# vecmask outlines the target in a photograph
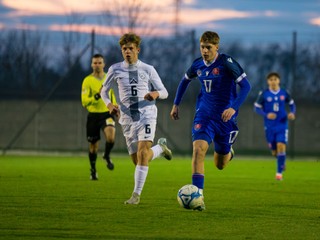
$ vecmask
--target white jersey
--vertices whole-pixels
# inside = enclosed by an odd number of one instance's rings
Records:
[[[103,83],[103,87],[101,92],[101,96],[107,106],[111,101],[107,93],[110,89],[114,81],[117,84],[119,101],[118,102],[121,115],[119,121],[120,125],[124,125],[139,121],[143,122],[156,121],[157,117],[157,108],[154,101],[149,101],[144,99],[144,96],[151,91],[158,91],[159,95],[159,99],[164,99],[168,97],[168,93],[154,67],[139,60],[134,64],[129,64],[125,61],[114,64],[109,68],[105,82]]]

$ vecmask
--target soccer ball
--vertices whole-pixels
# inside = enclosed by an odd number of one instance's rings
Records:
[[[188,209],[195,209],[203,204],[203,196],[200,192],[198,187],[194,185],[190,184],[188,184],[179,189],[177,196],[177,199],[181,207]]]

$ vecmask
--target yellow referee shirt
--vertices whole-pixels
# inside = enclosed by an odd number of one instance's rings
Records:
[[[100,91],[102,87],[103,82],[105,81],[106,77],[106,73],[103,78],[104,79],[101,79],[97,78],[92,75],[89,75],[83,80],[82,87],[81,99],[83,107],[85,107],[88,111],[89,112],[96,113],[100,113],[109,111],[109,110],[101,98],[100,97],[97,101],[94,97],[95,94],[98,93],[100,94]],[[109,93],[109,97],[114,105],[115,103],[116,105],[116,100],[115,95],[113,89],[110,89]]]

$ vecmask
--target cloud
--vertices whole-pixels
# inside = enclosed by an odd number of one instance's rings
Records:
[[[310,20],[310,23],[313,25],[320,26],[320,17],[316,18],[314,18]]]
[[[259,16],[272,17],[279,15],[275,12],[271,11],[260,12],[254,11],[241,11],[226,9],[186,9],[181,12],[181,15],[180,19],[182,24],[186,24],[192,26],[201,24],[209,22],[211,23],[213,22],[217,22],[222,20],[242,18],[251,18]]]
[[[105,26],[90,24],[78,24],[66,25],[68,24],[62,25],[55,24],[50,26],[49,25],[49,30],[54,31],[70,32],[90,33],[94,30],[96,34],[105,35],[121,35],[124,33],[124,29],[119,27],[115,27]],[[172,34],[171,30],[169,29],[162,28],[160,29],[156,29],[152,32],[152,36],[168,36]],[[135,28],[135,32],[140,35],[145,35],[146,32],[144,28],[138,28]]]
[[[39,0],[13,0],[2,0],[3,5],[14,10],[12,15],[17,16],[43,15],[64,15],[70,13],[86,13],[101,12],[107,7],[113,6],[112,4],[128,6],[133,3],[143,6],[153,6],[158,9],[171,5],[172,1],[170,0],[163,0],[156,3],[150,4],[150,1],[146,0],[131,1],[125,0],[45,0],[47,1]]]

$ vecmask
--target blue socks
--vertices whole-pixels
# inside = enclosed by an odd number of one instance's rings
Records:
[[[277,173],[282,173],[285,169],[285,163],[286,157],[286,153],[278,153],[277,158]]]
[[[194,173],[192,176],[192,184],[196,186],[200,189],[203,190],[204,186],[204,174]]]

